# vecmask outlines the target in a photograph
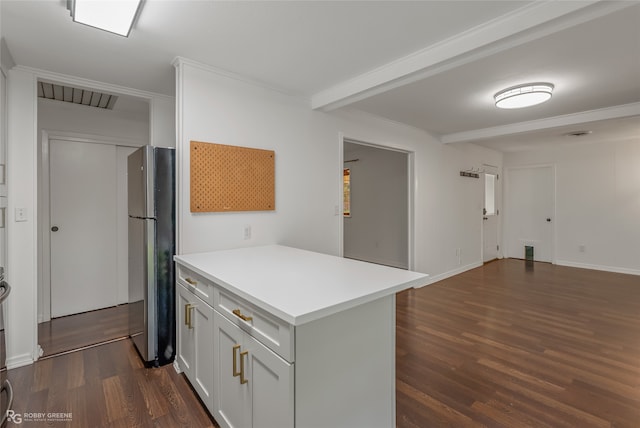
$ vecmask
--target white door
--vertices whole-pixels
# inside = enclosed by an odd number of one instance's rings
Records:
[[[50,140],[50,153],[51,297],[51,316],[57,317],[117,305],[116,244],[117,240],[116,195],[116,147],[112,145],[94,144],[60,140]]]
[[[499,251],[498,242],[498,232],[499,212],[497,203],[498,173],[484,173],[484,197],[483,220],[483,262],[487,262],[498,258]]]
[[[507,206],[505,234],[507,246],[508,257],[525,259],[525,246],[533,246],[535,261],[551,262],[553,258],[553,224],[555,208],[555,196],[554,171],[552,167],[540,167],[515,168],[508,171],[507,194]]]

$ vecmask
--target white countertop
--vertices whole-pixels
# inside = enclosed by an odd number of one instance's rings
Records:
[[[428,275],[284,246],[271,245],[175,256],[175,260],[222,287],[295,326],[303,324],[415,286],[424,285]]]

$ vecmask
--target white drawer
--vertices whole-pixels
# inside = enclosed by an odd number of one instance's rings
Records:
[[[294,362],[294,327],[243,299],[225,290],[216,287],[214,291],[214,308],[233,323],[256,339],[288,362]]]
[[[209,280],[187,268],[177,263],[177,282],[182,285],[206,303],[213,307],[214,305],[214,284]]]

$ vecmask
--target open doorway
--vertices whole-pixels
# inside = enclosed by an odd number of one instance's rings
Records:
[[[484,179],[484,202],[483,213],[482,234],[483,248],[482,254],[484,264],[499,258],[500,251],[498,231],[499,227],[499,217],[500,213],[498,196],[500,192],[498,184],[500,180],[497,167],[488,165],[483,165],[484,172],[481,177]]]
[[[343,149],[343,256],[349,258],[406,269],[411,269],[412,222],[411,218],[412,194],[410,177],[412,155],[408,152],[345,139]]]
[[[87,98],[88,104],[82,104],[82,95],[96,91],[38,81],[38,96],[39,159],[38,163],[39,233],[39,251],[38,320],[38,340],[43,358],[114,340],[125,339],[128,335],[127,224],[126,163],[128,153],[149,142],[149,104],[147,100],[122,95]],[[60,92],[62,99],[46,97],[51,90]],[[67,88],[71,89],[70,98],[66,97]]]

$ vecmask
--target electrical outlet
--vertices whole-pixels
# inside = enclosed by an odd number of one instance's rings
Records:
[[[244,228],[244,239],[247,240],[251,239],[252,232],[251,227],[250,225],[245,225]]]
[[[579,245],[579,252],[583,253],[586,252],[586,245],[582,244],[583,245]]]

